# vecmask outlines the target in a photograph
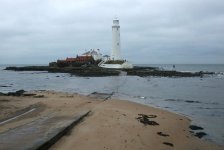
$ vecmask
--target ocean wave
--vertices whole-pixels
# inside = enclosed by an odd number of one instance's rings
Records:
[[[179,102],[193,103],[202,103],[200,101],[192,100],[176,99],[165,99],[165,101]]]
[[[219,110],[223,110],[224,108],[222,107],[218,108],[220,107],[196,107],[199,109],[205,109],[210,110],[208,109]]]
[[[220,78],[224,78],[224,72],[215,72],[216,77]]]
[[[192,103],[198,103],[210,105],[222,105],[222,104],[215,102],[203,102],[196,100],[181,99],[180,99],[166,99],[163,101],[175,102],[179,102]]]

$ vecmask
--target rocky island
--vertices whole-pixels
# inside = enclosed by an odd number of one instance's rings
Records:
[[[35,66],[15,67],[6,67],[5,70],[22,71],[46,71],[50,73],[69,73],[73,75],[81,76],[86,77],[93,77],[112,76],[117,76],[121,74],[124,74],[130,76],[136,76],[145,77],[149,76],[168,77],[202,77],[206,75],[211,75],[215,73],[211,72],[201,72],[203,71],[197,72],[183,72],[172,70],[162,70],[158,68],[154,67],[144,67],[134,66],[133,68],[129,69],[117,69],[103,68],[99,67],[96,65],[88,65],[84,66],[80,66],[74,67],[70,66],[66,67],[50,66]]]

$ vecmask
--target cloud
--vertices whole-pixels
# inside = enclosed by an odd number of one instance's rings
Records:
[[[75,56],[85,51],[85,49],[98,48],[105,54],[110,54],[111,46],[111,30],[112,20],[116,15],[120,19],[121,31],[121,38],[122,54],[124,58],[136,63],[224,63],[223,55],[224,47],[224,9],[223,11],[224,3],[222,0],[211,1],[213,0],[146,0],[121,0],[123,1],[113,0],[106,1],[100,0],[24,0],[0,0],[0,64],[13,63],[46,63],[61,58]]]

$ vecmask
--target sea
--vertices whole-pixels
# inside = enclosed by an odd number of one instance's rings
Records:
[[[3,69],[8,66],[28,66],[28,64],[24,65],[0,65],[0,92],[6,93],[23,89],[27,91],[34,90],[50,90],[67,92],[88,95],[94,92],[107,93],[113,93],[112,99],[118,99],[131,101],[170,111],[187,117],[192,120],[191,124],[203,127],[205,129],[202,131],[208,134],[202,139],[214,142],[221,145],[224,145],[224,64],[205,64],[201,65],[197,64],[190,64],[186,65],[182,64],[175,64],[175,66],[168,64],[138,64],[138,66],[149,66],[167,70],[188,71],[192,72],[203,71],[215,72],[215,75],[208,75],[202,78],[198,77],[149,77],[127,76],[95,77],[81,77],[65,73],[52,73],[37,71],[7,71]]]

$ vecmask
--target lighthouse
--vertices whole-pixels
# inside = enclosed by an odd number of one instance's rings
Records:
[[[109,59],[103,59],[98,65],[99,67],[108,68],[120,69],[123,68],[133,68],[133,65],[126,60],[125,60],[121,58],[120,43],[120,30],[119,21],[118,19],[114,19],[113,21],[112,30],[112,46],[111,55]]]
[[[120,45],[120,30],[119,21],[118,19],[114,19],[113,21],[112,30],[112,44],[111,59],[114,60],[121,60],[121,56]]]

